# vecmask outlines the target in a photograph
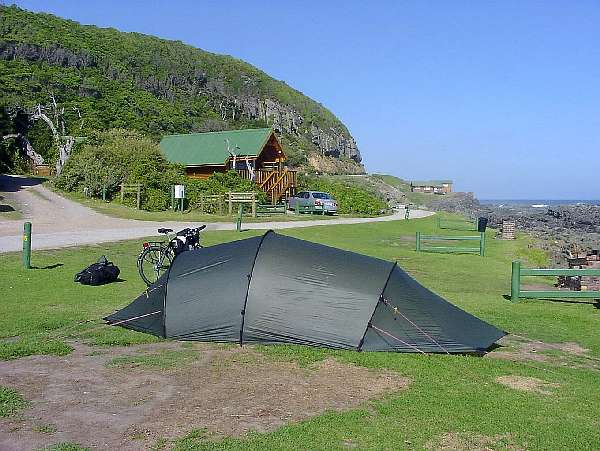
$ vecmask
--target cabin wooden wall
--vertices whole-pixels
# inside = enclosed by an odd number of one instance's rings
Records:
[[[193,178],[205,179],[209,177],[214,173],[217,172],[221,173],[226,172],[225,166],[203,166],[199,167],[186,167],[186,175]]]

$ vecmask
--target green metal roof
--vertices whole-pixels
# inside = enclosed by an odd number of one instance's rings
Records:
[[[413,186],[425,186],[440,187],[444,184],[450,184],[454,183],[450,180],[427,180],[423,181],[412,181],[411,184]]]
[[[270,128],[262,128],[260,129],[250,129],[215,132],[169,135],[163,137],[160,143],[161,152],[169,162],[190,166],[217,165],[224,165],[230,156],[226,140],[229,140],[229,147],[238,156],[258,156],[274,131]]]

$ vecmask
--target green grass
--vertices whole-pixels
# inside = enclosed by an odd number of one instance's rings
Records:
[[[40,433],[47,434],[52,434],[56,432],[57,431],[57,427],[55,425],[51,424],[39,424],[33,427],[33,431]]]
[[[110,360],[106,366],[112,366],[129,368],[139,366],[150,368],[169,369],[188,364],[193,361],[198,359],[199,355],[196,351],[187,350],[161,350],[156,353],[150,354],[130,355],[117,357]]]
[[[63,442],[51,445],[50,445],[42,449],[45,451],[90,451],[90,448],[84,447],[77,443],[67,442]]]
[[[0,417],[9,417],[14,415],[19,412],[26,407],[29,403],[15,390],[4,386],[0,386]]]
[[[479,436],[500,437],[489,448],[525,447],[529,449],[600,449],[600,390],[597,371],[590,368],[573,368],[541,362],[518,362],[469,356],[419,355],[338,351],[289,345],[256,347],[271,359],[296,362],[306,367],[328,357],[369,368],[395,371],[413,381],[408,388],[347,412],[330,412],[296,424],[289,424],[269,433],[251,433],[243,437],[218,440],[199,431],[172,442],[178,450],[215,449],[345,449],[351,444],[361,449],[421,449],[428,444],[434,446],[441,443],[445,434],[456,433],[465,441],[477,441]],[[397,262],[426,286],[467,311],[509,332],[548,342],[574,341],[590,350],[590,356],[600,357],[600,311],[588,303],[568,303],[534,300],[513,304],[502,297],[510,292],[510,262],[516,258],[527,259],[526,266],[538,266],[544,259],[526,236],[513,241],[493,240],[494,231],[488,231],[487,256],[416,253],[413,248],[415,231],[437,235],[436,217],[408,221],[289,229],[281,233]],[[154,337],[121,329],[102,326],[97,322],[76,324],[85,320],[96,320],[131,301],[144,287],[135,270],[135,259],[142,240],[130,242],[33,253],[33,264],[40,267],[63,263],[54,269],[25,271],[20,268],[20,254],[8,254],[0,262],[0,286],[4,287],[3,314],[0,318],[0,334],[7,339],[0,342],[3,358],[16,358],[10,347],[26,339],[28,353],[58,352],[44,348],[47,339],[68,345],[68,336],[83,338],[96,345],[126,344],[156,341]],[[100,287],[85,287],[72,283],[73,274],[104,253],[121,267],[124,282]],[[498,384],[495,379],[504,375],[528,376],[559,384],[551,396],[519,391]],[[206,244],[212,244],[252,236],[261,232],[227,232],[206,232]],[[443,234],[465,234],[459,231],[444,231]]]

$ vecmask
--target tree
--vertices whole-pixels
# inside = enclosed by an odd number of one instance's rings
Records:
[[[66,134],[65,113],[64,107],[59,108],[56,101],[55,97],[52,93],[50,96],[52,102],[50,106],[37,105],[31,116],[33,120],[41,119],[47,124],[51,131],[55,144],[58,149],[58,157],[56,163],[56,176],[60,174],[70,155],[75,143],[75,137]],[[83,121],[79,108],[73,107],[81,121],[79,128],[81,129],[83,125]],[[46,112],[53,116],[53,121]]]

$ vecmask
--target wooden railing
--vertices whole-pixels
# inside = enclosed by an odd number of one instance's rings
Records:
[[[416,252],[429,252],[452,253],[478,253],[481,257],[485,256],[485,233],[481,231],[479,236],[449,236],[427,235],[423,234],[420,232],[416,232]],[[434,246],[423,242],[430,242],[433,241],[437,242],[442,241],[478,241],[478,247],[473,247]]]
[[[297,185],[297,172],[286,169],[280,171],[274,170],[270,171],[260,170],[254,171],[254,181],[269,197],[270,201],[274,204],[278,202],[283,197],[289,197]],[[250,171],[244,169],[237,171],[243,179],[253,180],[252,179]]]
[[[600,299],[600,291],[583,291],[549,290],[545,291],[537,290],[521,290],[521,277],[526,276],[567,276],[571,277],[582,276],[587,276],[600,277],[600,268],[580,269],[543,269],[521,268],[521,261],[512,261],[511,292],[511,302],[517,302],[523,298],[561,299],[566,298],[583,298]]]

